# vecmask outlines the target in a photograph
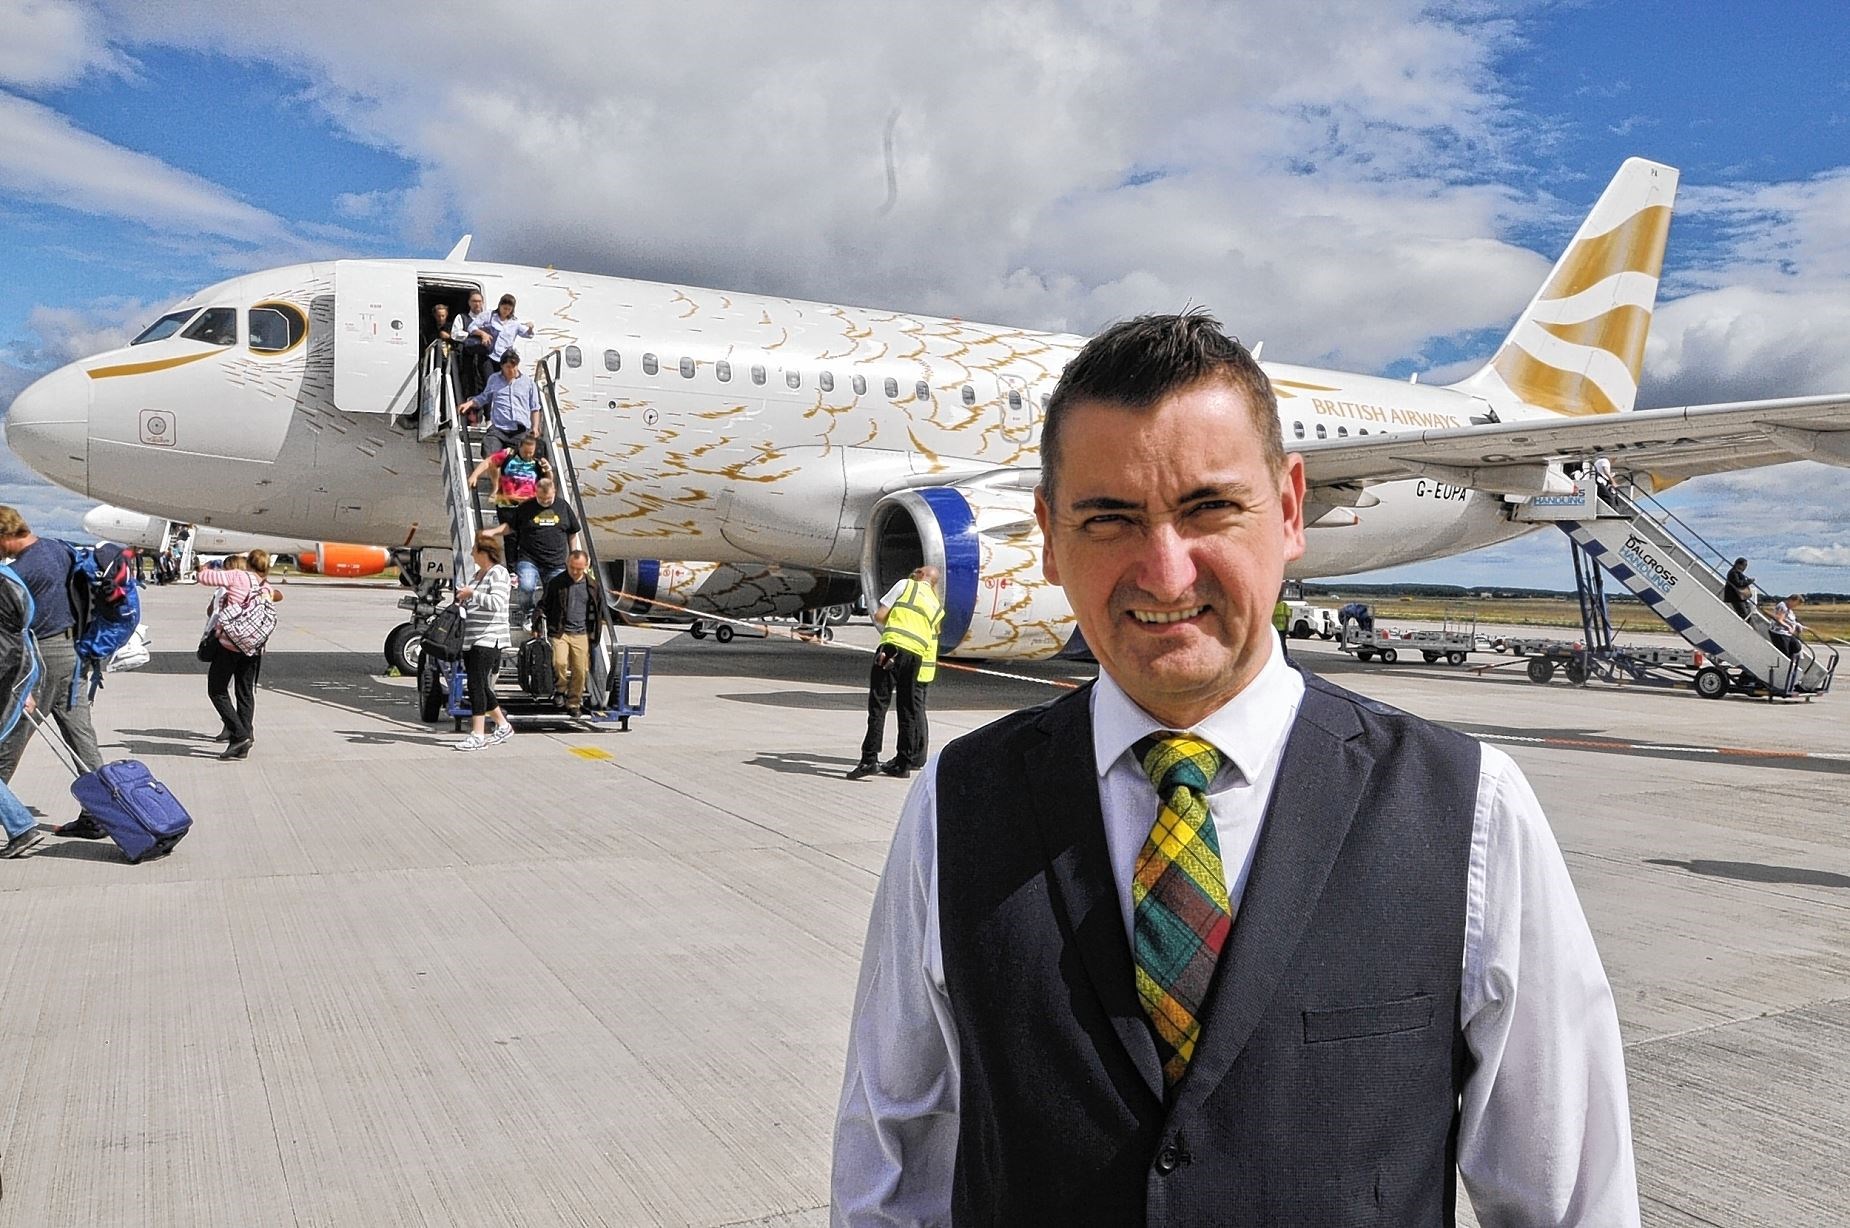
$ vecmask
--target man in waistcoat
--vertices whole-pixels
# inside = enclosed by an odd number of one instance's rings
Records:
[[[847,773],[848,780],[860,779],[877,772],[902,779],[925,766],[928,735],[926,710],[928,686],[935,676],[939,637],[945,610],[936,589],[940,571],[933,565],[922,565],[888,589],[876,605],[873,619],[883,630],[870,671],[867,729],[857,765]],[[882,765],[879,760],[887,708],[896,703],[899,712],[895,758]]]
[[[1304,552],[1303,460],[1283,452],[1271,384],[1248,353],[1203,314],[1144,317],[1101,333],[1067,366],[1044,414],[1038,510],[1047,580],[1062,585],[1102,674],[1094,685],[955,740],[925,770],[904,807],[867,934],[834,1142],[833,1212],[836,1225],[1195,1226],[1452,1225],[1460,1174],[1482,1225],[1633,1228],[1638,1211],[1621,1045],[1612,995],[1556,842],[1524,777],[1505,753],[1304,674],[1286,663],[1269,619],[1286,563]]]

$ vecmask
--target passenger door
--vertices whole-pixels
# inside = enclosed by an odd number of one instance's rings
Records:
[[[335,267],[334,405],[342,412],[352,414],[402,414],[416,410],[418,387],[418,331],[416,274],[412,266],[380,261],[338,261]]]

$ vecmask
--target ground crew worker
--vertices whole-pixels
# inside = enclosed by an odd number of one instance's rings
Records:
[[[1272,622],[1280,641],[1281,646],[1289,657],[1288,630],[1290,619],[1290,605],[1281,595],[1274,607],[1272,618]]]
[[[935,672],[944,608],[935,586],[940,574],[936,566],[915,567],[908,578],[897,583],[881,598],[873,615],[883,631],[870,673],[867,730],[857,765],[847,775],[848,779],[861,779],[876,771],[900,779],[925,766],[928,740],[925,694]],[[884,764],[879,763],[886,711],[898,695],[898,730],[896,756]]]

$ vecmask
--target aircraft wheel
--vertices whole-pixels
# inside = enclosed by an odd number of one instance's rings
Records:
[[[707,633],[704,623],[700,620],[695,620],[688,626],[688,632],[692,638],[699,639],[704,638]]]
[[[414,622],[406,622],[395,627],[386,638],[384,652],[388,667],[397,669],[403,676],[416,676],[422,655],[422,638],[421,631]]]
[[[836,604],[828,607],[823,611],[827,625],[844,625],[851,619],[853,612],[852,604]]]
[[[1466,653],[1459,651],[1453,651],[1446,655],[1447,661],[1454,666],[1463,665],[1466,660]]]
[[[442,719],[445,699],[442,677],[442,665],[431,655],[420,652],[417,672],[420,718],[427,723],[437,723]]]
[[[714,629],[714,636],[717,642],[723,644],[730,643],[735,637],[734,629],[730,625],[720,624]]]
[[[1568,681],[1574,685],[1580,685],[1586,683],[1588,676],[1588,671],[1586,665],[1580,658],[1570,659],[1565,665],[1563,671]]]
[[[1384,664],[1392,664],[1396,662],[1398,658],[1398,654],[1396,649],[1389,647],[1381,650],[1380,657]]]
[[[1725,672],[1716,667],[1710,666],[1698,671],[1693,680],[1693,687],[1699,696],[1706,699],[1719,699],[1725,695],[1729,686],[1728,678]]]
[[[1529,660],[1527,667],[1527,673],[1530,680],[1538,684],[1545,684],[1551,680],[1555,671],[1555,665],[1553,661],[1545,657],[1534,657]]]

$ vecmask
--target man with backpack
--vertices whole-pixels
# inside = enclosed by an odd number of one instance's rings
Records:
[[[12,559],[12,568],[29,590],[36,608],[31,628],[44,666],[33,694],[39,711],[51,714],[73,756],[87,772],[103,766],[86,695],[82,687],[77,642],[87,628],[91,604],[90,584],[78,569],[75,553],[62,542],[37,537],[17,509],[0,504],[0,554]],[[11,782],[32,729],[31,721],[20,721],[0,742],[0,781]],[[57,829],[59,835],[87,836],[93,823],[84,815]]]
[[[41,670],[30,626],[36,609],[24,582],[8,567],[0,563],[0,738],[11,731],[17,723],[27,723],[33,700],[32,692]],[[0,858],[16,858],[44,841],[36,818],[5,783],[0,783],[0,827],[4,827],[5,843],[0,848]]]

